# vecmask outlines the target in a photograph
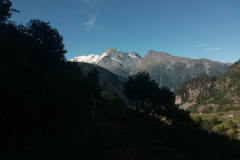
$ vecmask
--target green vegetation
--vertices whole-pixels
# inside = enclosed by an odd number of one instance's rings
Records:
[[[203,113],[225,112],[232,110],[240,110],[240,91],[240,60],[231,66],[226,72],[220,75],[215,77],[211,77],[203,75],[195,77],[189,81],[184,83],[175,91],[175,95],[181,97],[182,102],[181,105],[187,102],[192,101],[196,102],[195,105],[190,107],[189,110],[196,113],[199,106],[204,106]]]
[[[196,120],[198,116],[199,117],[200,116],[203,120],[207,120],[209,121],[214,118],[217,118],[220,123],[217,125],[222,125],[227,128],[231,128],[228,124],[228,123],[230,119],[234,120],[238,123],[240,123],[240,118],[238,117],[229,117],[227,116],[231,114],[234,112],[223,112],[219,113],[205,114],[200,114],[192,113],[190,114],[193,119]]]
[[[238,125],[234,122],[231,120],[229,120],[228,124],[231,128],[236,129],[238,128]]]
[[[174,95],[166,88],[159,88],[150,78],[147,74],[139,74],[129,78],[125,85],[125,92],[127,97],[136,91],[137,86],[142,92],[129,98],[133,100],[142,100],[143,102],[138,111],[130,108],[119,99],[106,99],[101,96],[102,88],[98,69],[82,70],[78,63],[70,63],[65,61],[64,55],[66,51],[62,42],[63,38],[58,32],[47,23],[39,20],[32,20],[26,26],[7,23],[3,20],[0,25],[0,72],[1,76],[0,83],[1,104],[0,109],[0,159],[36,160],[69,159],[100,159],[130,159],[134,160],[145,159],[231,159],[240,158],[239,148],[240,144],[235,138],[237,130],[233,130],[231,140],[224,135],[203,130],[200,125],[204,123],[204,127],[208,128],[219,123],[220,119],[213,118],[209,122],[199,117],[197,123],[191,119],[188,112],[178,109],[174,102]],[[88,93],[92,92],[97,102],[94,121],[90,117],[87,101]],[[141,90],[149,82],[156,94]],[[128,80],[138,81],[139,76],[145,79],[135,85]],[[224,132],[225,128],[220,128],[218,132]],[[0,7],[7,1],[0,1]],[[150,115],[149,108],[154,111]],[[5,17],[9,17],[7,12]],[[133,88],[128,91],[128,87]]]
[[[6,22],[10,17],[11,19],[12,12],[19,12],[18,10],[11,8],[12,4],[13,3],[9,0],[0,0],[0,23]]]
[[[223,112],[216,114],[217,113],[209,114],[200,114],[202,115],[191,113],[191,117],[199,124],[200,124],[202,128],[209,132],[211,132],[227,136],[231,139],[236,139],[240,140],[240,130],[238,124],[239,126],[240,122],[239,112],[233,111],[229,112]],[[233,117],[229,117],[229,115],[236,115]]]

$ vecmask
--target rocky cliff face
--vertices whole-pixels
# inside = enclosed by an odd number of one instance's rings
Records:
[[[102,54],[98,55],[92,55],[76,57],[70,61],[86,62],[95,64],[107,69],[112,72],[120,76],[128,77],[129,76],[135,74],[140,71],[144,71],[149,72],[152,78],[156,80],[156,81],[160,86],[164,86],[168,87],[172,90],[176,89],[180,84],[200,74],[203,74],[211,76],[215,76],[226,71],[230,65],[206,59],[189,59],[189,58],[173,56],[167,53],[154,51],[150,49],[147,54],[142,58],[135,52],[122,52],[116,49],[111,48],[107,48]]]
[[[116,49],[108,48],[107,48],[104,53],[106,53],[107,56],[104,57],[96,64],[111,71],[117,75],[126,77],[130,75],[129,72],[133,66],[135,66],[140,60],[141,62],[141,58],[137,53],[133,52],[128,53],[126,52],[122,52]]]
[[[130,75],[129,73],[132,67],[136,65],[140,60],[141,62],[141,57],[135,52],[129,52],[131,53],[126,52],[122,52],[119,50],[112,48],[107,48],[102,54],[98,55],[91,55],[75,57],[69,61],[83,62],[95,64],[102,67],[107,69],[112,72],[120,76],[122,76],[126,77]]]
[[[224,73],[214,77],[207,76],[202,75],[194,78],[187,82],[182,84],[175,92],[176,96],[176,103],[180,105],[180,107],[186,109],[193,106],[199,111],[201,111],[205,108],[209,107],[215,110],[221,108],[221,106],[225,106],[225,108],[230,107],[228,106],[235,107],[240,106],[240,60],[234,64]]]
[[[228,69],[229,65],[230,64],[226,64],[206,59],[189,59],[189,58],[173,56],[167,53],[150,50],[142,59],[141,63],[138,63],[139,67],[136,68],[141,68],[145,71],[149,72],[153,79],[154,79],[158,82],[160,86],[166,86],[173,90],[177,88],[179,85],[188,80],[201,74],[212,76],[215,76],[226,71]]]

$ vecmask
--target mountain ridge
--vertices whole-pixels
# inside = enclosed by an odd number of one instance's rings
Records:
[[[203,74],[211,76],[215,76],[224,72],[228,69],[231,64],[223,63],[206,59],[192,59],[184,57],[180,57],[171,55],[165,52],[162,52],[151,50],[148,51],[143,58],[135,52],[123,52],[119,50],[112,48],[107,48],[102,54],[98,55],[88,55],[88,57],[84,56],[75,57],[69,61],[92,63],[107,69],[112,72],[119,76],[128,77],[137,73],[143,71],[150,73],[151,77],[161,86],[165,86],[171,89],[171,90],[175,90],[180,84],[200,74]]]

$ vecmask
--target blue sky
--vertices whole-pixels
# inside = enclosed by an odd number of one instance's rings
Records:
[[[125,52],[136,52],[143,57],[150,49],[157,51],[161,51],[166,52],[172,55],[196,59],[205,58],[222,62],[234,62],[240,59],[240,0],[11,0],[13,4],[13,8],[20,10],[20,14],[14,13],[11,19],[19,24],[25,24],[31,19],[39,19],[50,23],[51,26],[57,29],[64,39],[64,43],[67,50],[66,58],[69,59],[78,56],[90,54],[102,54],[106,48],[115,48]]]

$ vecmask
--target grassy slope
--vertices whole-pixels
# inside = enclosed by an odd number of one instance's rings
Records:
[[[236,151],[238,142],[231,142],[225,137],[214,135],[210,135],[202,131],[192,132],[176,130],[167,127],[157,118],[152,116],[148,116],[144,114],[138,114],[133,110],[127,108],[117,101],[106,100],[99,101],[96,110],[96,115],[94,120],[90,119],[88,112],[82,105],[81,109],[82,111],[79,116],[70,118],[61,118],[53,124],[40,125],[33,125],[19,128],[7,135],[1,135],[1,159],[34,159],[38,160],[45,159],[93,159],[104,160],[108,159],[117,160],[166,159],[211,159],[215,158],[224,159],[233,158],[233,155],[240,157]]]
[[[225,127],[229,128],[231,127],[227,124],[231,118],[231,120],[234,120],[240,124],[240,112],[238,111],[229,111],[227,112],[214,113],[210,114],[201,114],[191,113],[191,117],[194,118],[198,117],[196,116],[200,116],[204,119],[202,120],[209,120],[215,117],[220,121],[223,121],[218,125],[223,125]],[[229,114],[233,114],[237,116],[235,117],[228,117]]]
[[[238,111],[227,111],[229,112],[224,112],[208,114],[203,114],[199,115],[201,114],[192,113],[190,114],[193,119],[196,119],[196,117],[201,116],[203,120],[208,120],[209,122],[212,118],[216,117],[220,123],[212,128],[214,129],[212,130],[215,130],[217,126],[222,127],[220,126],[225,126],[223,127],[228,128],[228,132],[232,132],[231,126],[228,125],[230,124],[228,124],[230,120],[232,120],[238,124],[239,126],[240,122],[240,112]],[[237,138],[238,139],[240,140],[240,129],[238,126],[237,131],[238,131]],[[228,117],[229,114],[233,114],[236,116],[234,117]]]

